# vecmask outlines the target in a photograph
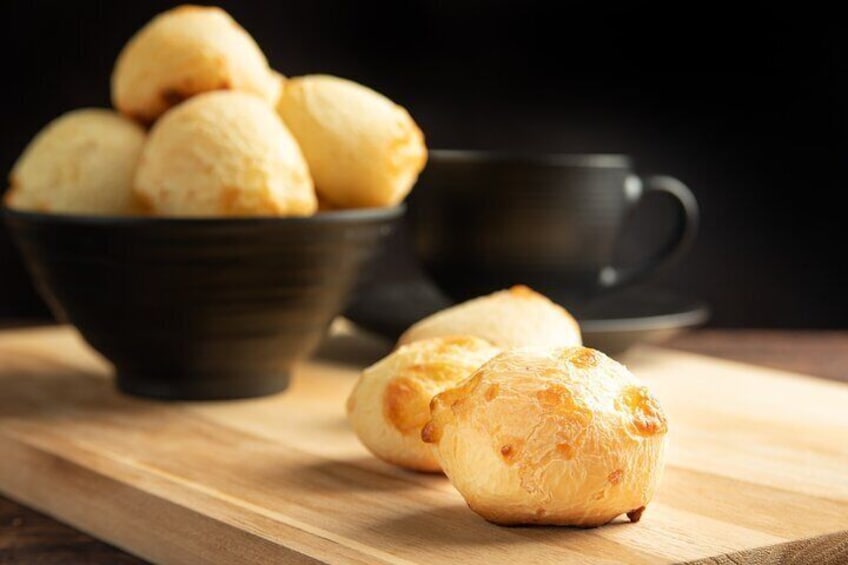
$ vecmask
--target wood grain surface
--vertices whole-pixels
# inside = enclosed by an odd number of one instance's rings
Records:
[[[323,350],[318,362],[305,366],[291,393],[265,400],[215,405],[161,405],[117,396],[104,376],[105,367],[63,331],[39,330],[0,334],[0,404],[2,465],[0,488],[29,503],[154,560],[245,560],[275,555],[291,560],[365,561],[442,560],[613,560],[635,562],[702,560],[717,563],[747,560],[840,563],[848,559],[848,485],[844,476],[847,387],[653,348],[633,351],[624,361],[653,385],[671,413],[674,430],[670,467],[656,502],[636,526],[616,525],[588,532],[553,528],[498,528],[487,524],[468,511],[442,478],[401,473],[370,458],[347,432],[339,406],[352,380],[351,368],[337,361],[348,358],[360,364],[381,353],[382,344],[366,344],[341,336]],[[0,514],[0,559],[50,558],[49,545],[56,542],[67,557],[69,544],[78,543],[74,560],[113,561],[129,557],[85,538],[55,532],[36,542],[26,536],[23,522],[41,519],[13,508]],[[681,341],[684,348],[697,348],[697,331]],[[713,350],[718,337],[708,335]],[[149,525],[151,513],[160,524]]]

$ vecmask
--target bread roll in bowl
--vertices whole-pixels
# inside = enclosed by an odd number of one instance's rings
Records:
[[[499,353],[498,349],[481,339],[469,336],[449,336],[420,341],[398,349],[379,362],[364,370],[348,399],[347,406],[348,418],[356,434],[365,446],[382,460],[406,468],[422,471],[439,471],[440,467],[429,445],[421,440],[421,428],[430,420],[429,403],[435,394],[464,380],[487,360]]]
[[[169,216],[302,216],[313,214],[318,205],[307,166],[298,145],[272,108],[257,97],[237,91],[218,91],[198,95],[167,112],[152,128],[141,158],[135,180],[135,189],[138,196],[153,213]]]
[[[302,147],[320,196],[337,207],[346,208],[392,206],[402,201],[410,191],[426,162],[427,154],[422,133],[406,110],[375,91],[351,81],[324,75],[311,75],[286,79],[278,106],[278,111]]]
[[[596,350],[580,347],[545,350],[508,350],[483,365],[466,381],[433,397],[430,422],[423,429],[421,438],[437,447],[436,453],[443,470],[471,508],[487,520],[499,524],[542,524],[590,527],[602,525],[625,513],[636,522],[652,497],[663,468],[667,424],[663,409],[647,388],[624,367]]]
[[[10,208],[53,213],[108,215],[125,215],[139,212],[132,194],[132,182],[147,134],[140,126],[111,110],[90,108],[71,111],[50,122],[32,140],[14,165],[10,175],[10,189],[4,200]]]
[[[520,284],[508,289],[473,299],[438,312],[414,324],[399,339],[399,344],[406,344],[421,339],[443,335],[459,334],[476,335],[504,349],[518,347],[538,347],[545,348],[582,345],[580,327],[570,313],[544,296]]]
[[[251,36],[220,8],[185,5],[160,13],[134,35],[119,54],[113,71],[111,85],[113,105],[121,112],[145,124],[152,123],[169,108],[199,93],[215,90],[238,90],[255,94],[273,106],[277,101],[280,84],[269,68],[266,58]]]

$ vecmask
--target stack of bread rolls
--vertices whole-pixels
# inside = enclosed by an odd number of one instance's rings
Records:
[[[475,512],[497,524],[542,524],[590,527],[603,525],[624,513],[635,523],[653,495],[663,469],[667,424],[663,409],[645,385],[620,364],[600,352],[582,346],[579,326],[567,311],[526,287],[519,286],[449,308],[417,323],[401,336],[397,348],[384,359],[364,370],[348,399],[348,418],[357,436],[376,456],[392,464],[418,471],[443,471]]]
[[[65,214],[195,216],[308,216],[321,209],[394,206],[404,199],[415,183],[428,158],[423,135],[407,111],[379,93],[351,81],[324,75],[310,75],[289,79],[272,69],[255,40],[224,11],[217,7],[181,6],[156,16],[130,39],[118,56],[111,79],[113,110],[87,109],[72,111],[52,121],[34,138],[13,167],[5,203],[12,208]]]

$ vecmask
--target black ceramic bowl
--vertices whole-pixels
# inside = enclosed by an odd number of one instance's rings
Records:
[[[293,363],[311,354],[331,321],[344,307],[368,263],[404,212],[403,207],[329,212],[306,218],[186,219],[145,218],[112,218],[54,215],[4,210],[5,219],[39,291],[59,319],[75,325],[87,342],[115,365],[118,387],[131,394],[168,399],[219,399],[258,396],[286,389]]]

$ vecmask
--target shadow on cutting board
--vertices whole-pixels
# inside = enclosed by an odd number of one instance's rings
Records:
[[[379,528],[385,535],[401,543],[419,545],[428,543],[458,546],[503,545],[550,543],[558,545],[567,545],[569,540],[577,536],[595,535],[596,529],[553,526],[499,526],[486,521],[460,502],[418,512],[398,513],[396,518],[382,522]],[[605,529],[631,525],[629,521],[623,516],[602,527]],[[433,539],[426,539],[429,534]]]
[[[28,370],[25,362],[33,357],[28,352],[7,364],[0,373],[0,423],[5,418],[27,419],[34,418],[44,421],[63,421],[81,413],[107,416],[111,414],[125,416],[135,413],[159,411],[161,405],[148,401],[128,397],[117,391],[111,378],[57,362],[51,358],[39,356],[38,365],[43,368],[48,363],[56,365],[55,372],[35,374]]]
[[[423,487],[413,476],[403,476],[406,472],[399,469],[388,469],[385,464],[371,457],[364,456],[360,458],[341,461],[327,460],[308,463],[301,466],[277,467],[271,469],[263,479],[263,485],[269,488],[297,483],[300,487],[307,483],[310,492],[330,493],[371,492],[398,492]]]

